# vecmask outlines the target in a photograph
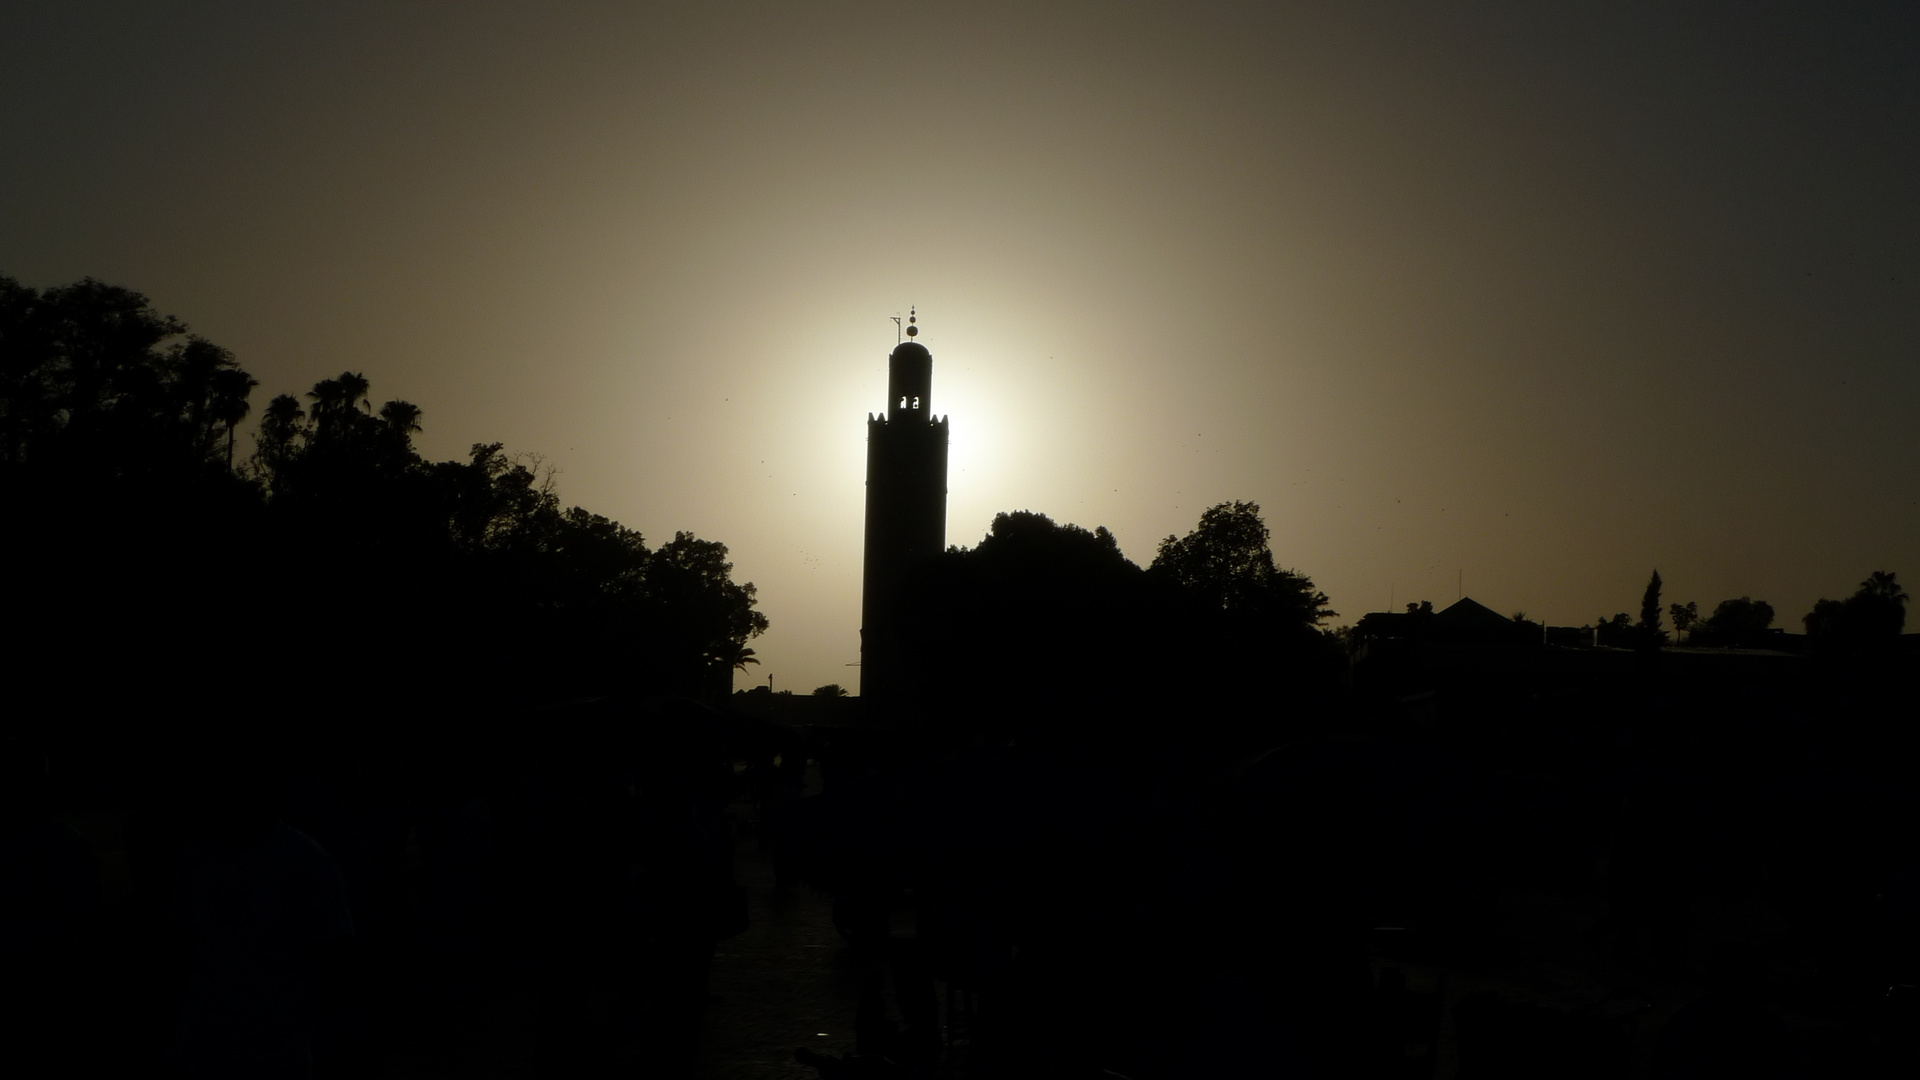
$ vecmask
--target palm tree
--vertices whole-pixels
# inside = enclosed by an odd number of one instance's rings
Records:
[[[1861,584],[1860,593],[1892,604],[1905,605],[1910,598],[1903,588],[1897,583],[1895,572],[1875,571]]]
[[[382,405],[379,415],[391,432],[405,436],[419,433],[423,430],[420,422],[423,411],[418,406],[397,398]]]
[[[717,667],[731,668],[744,673],[748,664],[759,664],[755,650],[731,639],[726,639],[708,649],[705,654],[709,662]]]
[[[716,681],[715,688],[721,697],[731,692],[733,671],[745,672],[747,665],[759,663],[754,650],[730,639],[726,639],[704,650],[704,657],[710,666],[708,670]]]
[[[305,438],[310,432],[307,415],[296,398],[288,394],[281,394],[273,398],[266,407],[255,437],[257,446],[255,457],[256,466],[274,477],[296,454],[296,440]]]
[[[1908,593],[1898,584],[1895,573],[1875,570],[1862,584],[1857,594],[1847,604],[1857,611],[1856,620],[1866,626],[1870,626],[1876,635],[1897,636],[1904,630]]]
[[[1860,586],[1857,592],[1844,601],[1820,599],[1803,621],[1810,636],[1835,638],[1868,639],[1898,636],[1904,628],[1906,604],[1910,598],[1892,572],[1875,571]]]
[[[344,371],[338,378],[319,381],[307,395],[314,403],[312,414],[321,435],[330,436],[337,434],[342,421],[354,416],[361,407],[372,409],[366,397],[370,384],[365,375]]]
[[[218,370],[210,381],[210,419],[225,426],[227,466],[232,470],[237,425],[250,413],[249,392],[260,384],[247,373],[237,367]]]

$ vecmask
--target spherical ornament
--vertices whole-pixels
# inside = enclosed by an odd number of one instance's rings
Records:
[[[917,326],[909,325],[906,332],[909,337],[913,337],[917,336],[918,332]]]

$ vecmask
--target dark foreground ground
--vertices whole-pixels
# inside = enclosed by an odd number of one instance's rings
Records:
[[[582,1032],[588,1036],[582,1076],[677,1076],[737,1080],[817,1077],[793,1057],[800,1046],[833,1056],[853,1052],[857,959],[833,925],[831,897],[798,885],[776,890],[771,862],[758,842],[748,807],[732,807],[737,880],[747,888],[751,927],[717,947],[711,974],[711,999],[689,1061],[675,1058],[640,1010],[611,993],[586,998]],[[1616,1032],[1634,1078],[1659,1076],[1654,1055],[1668,1018],[1703,992],[1697,964],[1661,965],[1595,942],[1589,932],[1605,911],[1599,891],[1568,888],[1509,889],[1489,903],[1469,941],[1420,942],[1390,928],[1377,931],[1372,942],[1375,978],[1401,978],[1415,995],[1439,992],[1444,1000],[1431,1046],[1409,1045],[1409,1076],[1459,1076],[1455,1019],[1461,1003],[1484,993],[1587,1017],[1595,1030]],[[371,1000],[378,1010],[357,1059],[334,1074],[385,1078],[538,1077],[557,1074],[539,1049],[537,992],[514,972],[493,970],[476,979],[474,997],[448,1009],[417,971],[387,971]],[[1750,890],[1710,875],[1693,901],[1695,953],[1719,939],[1742,938],[1775,941],[1766,956],[1768,1007],[1791,1025],[1809,1077],[1883,1075],[1864,1060],[1864,1039],[1886,1002],[1841,991],[1781,928],[1780,917]],[[939,986],[946,1051],[933,1069],[919,1074],[933,1080],[989,1075],[969,1062],[964,1015],[951,1016],[945,986]],[[99,853],[110,909],[125,880],[111,817],[75,820]],[[895,934],[912,933],[904,918],[895,917]]]
[[[854,979],[849,951],[832,924],[832,899],[801,887],[775,892],[771,865],[750,840],[738,843],[738,879],[748,887],[753,926],[743,934],[719,945],[711,977],[712,1000],[698,1038],[698,1056],[691,1076],[716,1080],[775,1080],[817,1077],[818,1072],[795,1061],[795,1050],[802,1046],[837,1056],[853,1051]],[[534,1000],[518,980],[498,974],[486,980],[484,996],[465,1016],[440,1024],[417,1016],[371,1049],[363,1075],[382,1078],[537,1077],[549,1075],[537,1052],[533,1029]],[[613,1077],[677,1075],[682,1066],[665,1062],[642,1024],[603,1000],[595,1029],[604,1042],[588,1064],[587,1075]]]

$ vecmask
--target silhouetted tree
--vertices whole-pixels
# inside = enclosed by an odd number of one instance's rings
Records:
[[[298,399],[292,395],[282,394],[274,397],[263,412],[260,425],[255,433],[255,450],[251,463],[256,475],[264,478],[270,488],[274,478],[298,450],[297,440],[303,436],[306,414]]]
[[[189,333],[185,323],[154,311],[144,295],[89,279],[68,286],[36,290],[0,276],[0,468],[71,478],[76,482],[175,483],[219,474],[223,449],[231,446],[233,431],[247,413],[246,398],[256,384],[224,349]]]
[[[1853,599],[1867,614],[1863,615],[1873,628],[1872,632],[1891,635],[1901,633],[1904,628],[1905,607],[1909,600],[1908,593],[1896,582],[1896,576],[1893,572],[1875,571],[1863,583]]]
[[[903,685],[915,686],[932,707],[982,715],[993,725],[1019,725],[1014,714],[1056,714],[1069,698],[1100,699],[1113,685],[1105,673],[1129,669],[1128,650],[1139,647],[1135,630],[1145,605],[1141,569],[1123,556],[1111,532],[1057,524],[1041,513],[1020,511],[996,515],[986,536],[974,548],[954,547],[923,568],[901,593],[894,624],[900,627]]]
[[[1602,616],[1596,620],[1596,639],[1598,644],[1609,647],[1630,647],[1637,643],[1637,631],[1629,614],[1622,612],[1609,617]]]
[[[404,401],[395,400],[385,403],[380,411],[380,417],[389,432],[407,440],[423,430],[420,423],[421,411],[418,407]]]
[[[602,690],[639,683],[690,690],[723,686],[733,670],[758,662],[745,642],[765,631],[767,619],[757,610],[754,585],[732,581],[726,546],[683,532],[651,551],[640,533],[578,507],[563,510],[549,478],[538,471],[538,461],[510,458],[499,444],[477,444],[466,463],[446,462],[425,466],[439,539],[463,555],[468,573],[487,585],[496,615],[545,636],[554,655]],[[383,411],[388,437],[398,438],[405,428],[405,414],[398,407]]]
[[[849,696],[849,692],[838,683],[829,683],[815,688],[811,693],[815,697],[841,698]]]
[[[263,548],[254,532],[261,503],[255,488],[233,474],[228,451],[254,382],[227,351],[190,333],[183,322],[155,311],[143,295],[90,279],[40,291],[0,277],[0,496],[6,507],[7,527],[0,531],[0,564],[9,568],[8,622],[18,640],[5,673],[18,711],[39,691],[70,693],[112,671],[114,686],[99,693],[189,685],[212,663],[213,644],[231,631],[234,609],[246,607]]]
[[[907,685],[917,686],[931,708],[951,711],[958,726],[984,739],[1025,732],[1047,738],[1100,739],[1111,746],[1132,730],[1169,734],[1165,724],[1133,729],[1136,718],[1175,709],[1210,720],[1181,728],[1180,738],[1199,738],[1230,724],[1273,724],[1276,712],[1292,718],[1296,704],[1311,697],[1344,659],[1339,642],[1316,625],[1326,616],[1325,599],[1304,576],[1276,569],[1255,506],[1243,503],[1225,505],[1188,538],[1170,538],[1152,572],[1126,559],[1111,531],[1056,523],[1044,515],[1027,511],[999,514],[978,546],[952,548],[906,587],[898,614]]]
[[[1653,648],[1663,644],[1668,638],[1662,626],[1662,615],[1660,606],[1662,583],[1657,568],[1652,574],[1643,596],[1639,622],[1636,628],[1641,636],[1646,647]]]
[[[656,550],[618,523],[562,504],[537,459],[510,455],[498,444],[477,444],[465,461],[427,462],[413,448],[423,410],[403,400],[373,408],[368,377],[352,370],[317,383],[305,397],[281,394],[262,409],[252,455],[235,469],[236,433],[256,383],[227,350],[196,336],[134,292],[90,280],[40,291],[0,277],[0,493],[9,501],[9,530],[0,531],[0,563],[36,570],[9,595],[10,620],[36,629],[31,655],[15,657],[21,685],[76,686],[82,672],[112,671],[127,688],[248,683],[230,692],[297,679],[328,695],[375,698],[390,690],[495,699],[633,690],[711,692],[717,674],[754,661],[746,642],[766,628],[750,583],[734,583],[724,546],[683,533]],[[233,634],[236,620],[258,632]]]
[[[1676,636],[1690,636],[1699,619],[1697,602],[1690,602],[1684,605],[1675,603],[1669,606],[1669,615],[1673,622]]]
[[[730,649],[724,644],[715,648],[715,662],[726,664],[731,669],[744,673],[748,664],[756,665],[760,663],[754,649],[740,645]]]
[[[1350,649],[1368,641],[1391,639],[1425,639],[1434,632],[1436,611],[1431,601],[1407,602],[1404,612],[1372,612],[1364,614],[1346,637]]]
[[[665,623],[674,627],[690,644],[697,643],[697,655],[703,667],[729,670],[739,662],[739,645],[764,632],[768,624],[765,615],[753,609],[757,593],[752,583],[733,583],[725,544],[701,540],[687,532],[676,532],[674,539],[655,550],[647,570],[647,588],[652,602],[662,607]]]
[[[362,414],[360,410],[364,408],[370,411],[371,406],[365,397],[371,385],[364,375],[345,371],[339,378],[319,381],[307,395],[313,401],[312,416],[321,437],[341,437],[341,428],[350,428]]]
[[[1857,592],[1844,601],[1821,599],[1803,621],[1810,636],[1830,641],[1864,641],[1895,637],[1903,631],[1908,596],[1892,572],[1876,571],[1860,584]]]
[[[1203,513],[1195,529],[1185,537],[1169,536],[1162,541],[1148,573],[1161,575],[1225,611],[1256,613],[1282,627],[1317,628],[1323,620],[1338,614],[1327,607],[1329,597],[1315,589],[1310,579],[1293,571],[1277,569],[1269,544],[1270,534],[1256,503],[1237,501],[1213,506]]]
[[[1748,646],[1758,643],[1772,623],[1775,614],[1770,604],[1745,597],[1721,601],[1712,614],[1695,626],[1690,641],[1695,644],[1725,646]]]
[[[234,368],[216,372],[211,380],[214,392],[209,413],[211,419],[224,427],[226,442],[226,463],[229,470],[234,468],[236,426],[250,414],[249,392],[259,384],[244,371]]]

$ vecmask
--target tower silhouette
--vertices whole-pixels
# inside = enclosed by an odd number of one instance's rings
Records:
[[[945,537],[949,429],[947,417],[934,418],[931,411],[932,353],[913,339],[919,333],[917,311],[910,314],[906,340],[889,355],[888,405],[881,414],[869,413],[863,580],[861,696],[882,709],[901,699],[906,688],[900,685],[899,639],[901,611],[911,601],[903,592],[914,567],[943,553]]]

